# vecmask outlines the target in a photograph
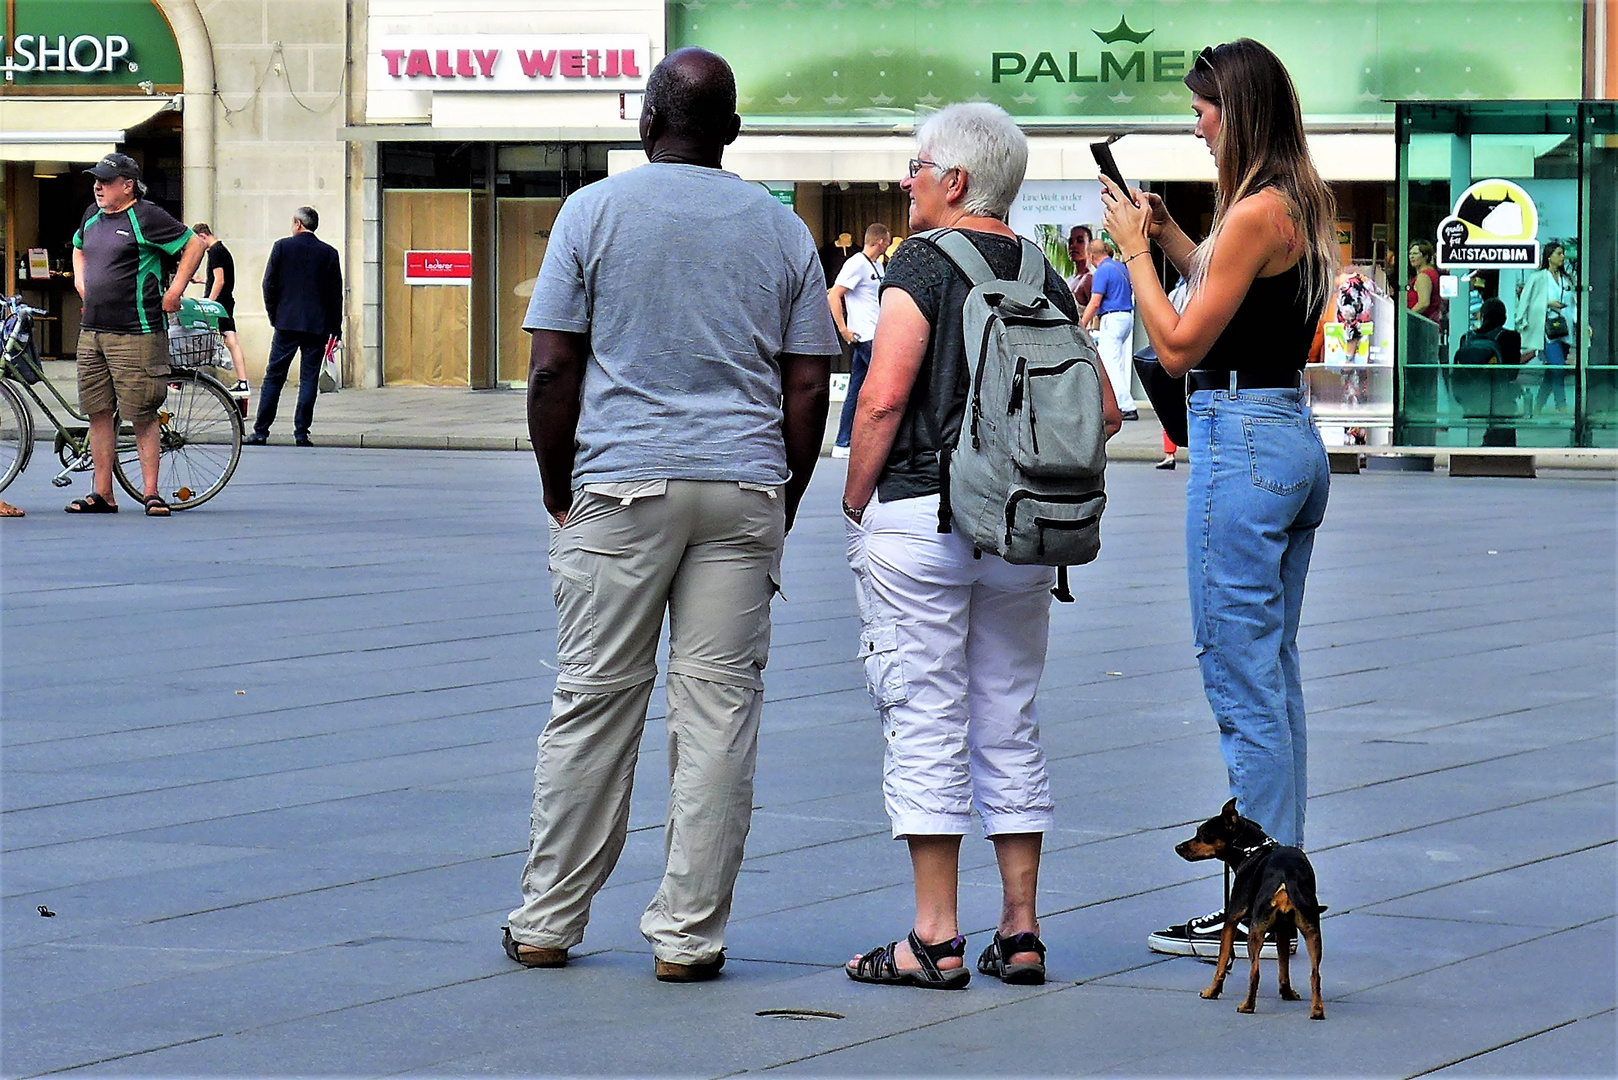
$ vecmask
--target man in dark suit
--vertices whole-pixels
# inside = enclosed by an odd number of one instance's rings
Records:
[[[294,421],[295,444],[299,446],[312,446],[309,436],[322,361],[328,341],[341,335],[342,283],[337,250],[316,237],[319,215],[312,207],[303,206],[294,213],[291,235],[276,242],[268,259],[262,285],[265,309],[274,331],[253,432],[244,441],[251,445],[265,445],[277,412],[278,403],[294,354],[301,352],[299,389]]]

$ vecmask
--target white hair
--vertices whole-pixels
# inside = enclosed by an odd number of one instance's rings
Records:
[[[1027,138],[1007,112],[994,104],[978,102],[951,104],[927,119],[916,132],[919,155],[936,163],[940,171],[956,168],[967,174],[968,184],[963,209],[974,215],[1005,219],[1026,174],[1028,155]]]

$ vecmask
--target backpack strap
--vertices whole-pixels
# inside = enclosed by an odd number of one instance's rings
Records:
[[[999,276],[993,271],[977,248],[960,229],[937,229],[918,234],[939,249],[955,267],[974,287],[999,280]]]
[[[1045,280],[1045,259],[1043,251],[1031,241],[1024,237],[1021,241],[1021,260],[1018,277],[1020,283],[1042,291]]]

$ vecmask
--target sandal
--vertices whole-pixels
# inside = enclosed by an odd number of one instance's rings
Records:
[[[966,939],[959,935],[949,941],[934,945],[924,945],[913,930],[908,934],[908,942],[913,954],[922,967],[915,969],[898,969],[895,958],[897,941],[871,949],[862,955],[858,962],[845,966],[845,973],[854,981],[874,984],[948,990],[964,989],[970,981],[970,971],[964,967],[944,971],[937,966],[937,960],[950,957],[964,958]]]
[[[515,940],[510,933],[509,926],[502,927],[504,934],[504,950],[510,959],[526,967],[533,968],[556,968],[565,967],[568,960],[568,949],[562,949],[528,946]]]
[[[977,965],[980,973],[999,978],[1005,983],[1019,985],[1042,985],[1046,980],[1045,956],[1046,947],[1034,932],[1023,932],[1006,938],[996,931],[993,941],[980,956]],[[1038,962],[1010,963],[1008,957],[1027,952],[1037,953],[1040,958]]]
[[[25,517],[26,514],[24,510],[0,499],[0,518],[18,518]]]
[[[118,506],[97,492],[93,492],[87,496],[75,499],[64,508],[65,512],[77,514],[99,514],[118,513]]]
[[[172,510],[160,495],[153,494],[144,497],[143,501],[146,517],[161,517],[170,516]]]

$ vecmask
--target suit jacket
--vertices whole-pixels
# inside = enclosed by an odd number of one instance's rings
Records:
[[[265,270],[262,286],[265,309],[272,327],[276,330],[334,336],[341,334],[343,294],[338,252],[311,232],[303,231],[279,240],[273,245]]]

